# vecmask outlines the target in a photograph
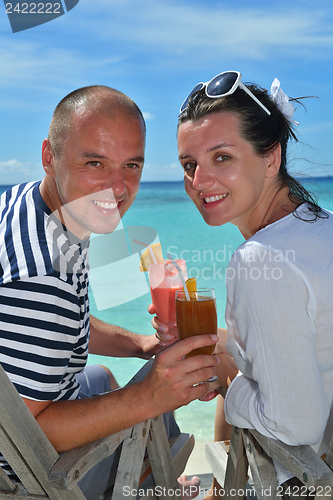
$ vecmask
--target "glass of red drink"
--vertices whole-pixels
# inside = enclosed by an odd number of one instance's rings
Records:
[[[182,289],[182,282],[178,271],[170,260],[164,260],[164,264],[159,264],[149,263],[149,279],[152,301],[155,308],[156,314],[160,321],[165,324],[171,326],[176,326],[175,294],[176,290]],[[185,280],[187,278],[186,261],[183,259],[175,259],[177,263],[183,272]]]
[[[217,335],[217,317],[215,293],[214,289],[200,289],[195,292],[190,293],[190,300],[187,299],[183,290],[176,291],[176,315],[179,338],[181,340],[191,336],[206,334],[212,334]],[[196,349],[187,354],[187,358],[198,354],[205,354],[212,355],[216,345],[211,345]],[[217,377],[212,377],[209,381],[217,380]]]

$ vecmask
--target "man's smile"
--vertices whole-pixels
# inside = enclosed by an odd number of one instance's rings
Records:
[[[114,202],[110,201],[109,202],[105,201],[106,202],[101,201],[93,200],[93,203],[99,207],[105,209],[111,210],[117,208],[118,204],[117,202],[113,201]]]

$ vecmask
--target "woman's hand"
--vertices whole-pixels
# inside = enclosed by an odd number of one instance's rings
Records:
[[[167,347],[178,341],[178,330],[176,326],[168,326],[160,321],[157,316],[154,316],[151,322],[152,326],[156,331],[155,335],[159,342],[161,347]],[[156,312],[154,307],[152,303],[148,308],[148,312],[152,315],[156,313]]]
[[[215,347],[214,356],[219,358],[220,362],[217,368],[218,381],[211,384],[211,387],[218,390],[219,393],[225,398],[226,393],[231,382],[238,372],[239,371],[231,354],[227,351],[226,346],[227,339],[228,337],[227,330],[222,328],[218,328],[218,332],[219,340]]]

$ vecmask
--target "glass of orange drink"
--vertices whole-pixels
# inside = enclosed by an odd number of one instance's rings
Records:
[[[181,340],[191,336],[206,334],[217,334],[217,317],[215,293],[214,289],[198,289],[197,291],[189,293],[189,301],[183,289],[176,291],[176,315],[179,338]],[[214,351],[215,345],[209,345],[191,351],[186,357],[193,356],[199,354],[205,354],[212,355]],[[211,377],[208,382],[216,381],[218,377]]]

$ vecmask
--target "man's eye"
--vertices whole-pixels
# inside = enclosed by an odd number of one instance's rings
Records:
[[[101,165],[99,161],[91,161],[89,162],[88,163],[88,164],[94,167],[97,167]]]
[[[142,170],[143,166],[143,165],[138,164],[134,163],[128,163],[127,165],[126,163],[126,168],[133,171],[138,170]]]

